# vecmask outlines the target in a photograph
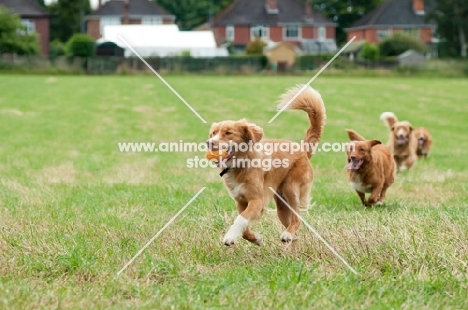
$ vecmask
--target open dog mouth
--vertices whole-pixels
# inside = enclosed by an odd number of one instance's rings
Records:
[[[348,170],[356,170],[360,169],[364,161],[365,160],[362,159],[358,160],[351,160],[344,168]]]
[[[408,141],[408,137],[402,136],[398,137],[397,137],[396,141],[398,145],[399,143],[399,145],[406,144]]]
[[[231,146],[224,150],[225,149],[220,150],[219,146],[214,146],[214,145],[209,147],[209,151],[214,153],[212,153],[212,155],[219,154],[215,156],[218,158],[213,160],[216,164],[217,167],[225,167],[225,164],[234,156],[235,152],[235,148]]]
[[[216,165],[219,167],[225,167],[225,165],[233,156],[235,152],[235,149],[231,147],[226,150],[228,154],[221,162],[217,162]]]
[[[424,142],[424,138],[419,138],[418,140],[418,144],[421,145],[423,145],[425,141]]]

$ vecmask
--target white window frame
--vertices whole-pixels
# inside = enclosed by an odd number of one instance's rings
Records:
[[[232,25],[228,25],[227,27],[226,25],[225,35],[226,41],[230,41],[233,42],[235,38],[235,27]]]
[[[319,26],[317,29],[317,38],[319,41],[323,41],[326,40],[327,36],[326,33],[326,27],[322,26]]]
[[[163,24],[163,21],[161,16],[143,16],[141,20],[141,24],[146,25],[158,25]]]
[[[300,25],[296,24],[288,24],[283,27],[284,30],[283,37],[285,40],[300,39],[302,36],[301,30],[302,30]],[[288,27],[296,27],[297,31],[297,36],[288,36]]]
[[[35,32],[35,21],[31,19],[21,19],[21,21],[22,25],[26,27],[25,32],[26,34],[30,34]]]
[[[379,41],[383,40],[386,37],[391,35],[391,29],[387,28],[383,29],[378,29],[377,32],[377,37]]]
[[[104,35],[104,28],[105,26],[116,25],[121,25],[121,18],[119,17],[101,17],[100,22],[100,31],[101,35]]]
[[[261,40],[262,39],[269,39],[269,27],[265,25],[255,25],[250,28],[250,35],[251,39],[255,39],[256,35],[255,37],[256,32],[260,29],[264,31],[262,31],[262,36],[259,36]]]

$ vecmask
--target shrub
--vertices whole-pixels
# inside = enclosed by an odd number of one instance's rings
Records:
[[[380,54],[380,50],[378,45],[370,43],[365,43],[362,48],[359,54],[359,57],[366,60],[375,61],[378,59],[379,59]]]
[[[88,35],[79,33],[72,36],[66,44],[66,53],[68,56],[89,57],[93,56],[95,48],[95,43],[93,39]]]
[[[50,43],[50,52],[49,50],[50,56],[51,58],[55,58],[59,56],[63,56],[66,54],[65,45],[65,44],[56,39]]]
[[[407,34],[399,32],[394,34],[395,35],[390,36],[385,39],[379,44],[381,56],[397,56],[406,51],[410,49],[417,51],[422,53],[427,51],[428,47],[422,42],[416,38]]]
[[[266,43],[261,40],[261,39],[257,37],[255,40],[249,42],[247,46],[245,51],[247,55],[263,55],[263,49],[266,45]]]

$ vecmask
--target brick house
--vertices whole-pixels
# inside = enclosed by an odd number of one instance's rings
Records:
[[[99,0],[99,4],[97,10],[96,10],[86,17],[87,27],[87,33],[96,40],[102,36],[103,32],[103,28],[107,25],[143,24],[149,25],[166,24],[174,24],[175,20],[175,16],[170,14],[157,4],[150,0],[112,0],[108,1],[103,4],[103,0]]]
[[[310,1],[302,3],[297,0],[235,0],[232,4],[215,16],[213,23],[213,29],[216,36],[223,38],[223,41],[232,42],[235,47],[242,50],[251,40],[258,36],[266,41],[283,42],[288,42],[296,46],[301,44],[305,40],[335,40],[336,24],[328,19],[313,11]]]
[[[432,6],[428,9],[427,5],[433,4],[428,0],[425,7],[424,0],[388,0],[367,14],[357,21],[346,30],[348,39],[349,40],[356,35],[356,41],[364,40],[373,43],[378,43],[386,36],[390,35],[397,32],[405,32],[413,35],[425,43],[430,43],[434,41],[434,32],[437,24],[426,21],[426,16],[425,12],[431,10]]]
[[[31,33],[35,32],[39,35],[40,50],[42,55],[49,55],[50,22],[50,18],[49,14],[45,11],[43,7],[36,2],[31,0],[0,0],[0,4],[8,9],[14,13],[20,16],[22,24],[26,26],[26,32]]]

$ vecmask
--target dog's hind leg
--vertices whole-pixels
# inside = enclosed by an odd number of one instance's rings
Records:
[[[312,182],[308,183],[303,183],[300,187],[300,209],[303,210],[307,210],[309,206],[310,200],[310,194],[312,187]]]
[[[290,185],[283,189],[283,195],[284,199],[295,212],[298,213],[300,212],[300,202],[299,195],[300,191],[300,187],[297,183],[296,185]],[[286,229],[281,235],[281,241],[285,242],[289,242],[297,238],[297,231],[300,225],[300,219],[290,210],[288,206],[284,206],[289,209],[290,215],[290,219],[289,224]]]
[[[277,213],[278,217],[285,228],[287,228],[290,224],[291,220],[292,212],[286,204],[279,198],[275,195],[274,197],[274,201],[276,205],[277,209]],[[283,196],[282,196],[283,200],[285,200]],[[279,192],[278,195],[281,195]]]

